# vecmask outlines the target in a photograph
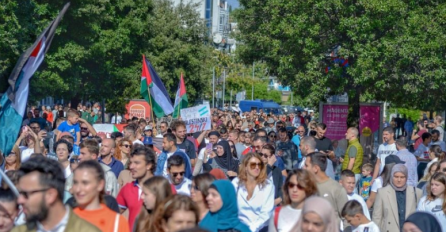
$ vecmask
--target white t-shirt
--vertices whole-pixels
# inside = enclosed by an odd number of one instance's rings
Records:
[[[177,193],[178,194],[190,196],[190,189],[192,181],[187,178],[184,177],[183,181],[178,185],[174,185],[175,188]],[[173,184],[173,180],[172,182],[170,178],[169,179],[170,183]]]
[[[27,148],[23,150],[22,151],[20,157],[22,163],[27,161],[34,152],[34,148]]]
[[[274,224],[275,212],[273,214],[270,220],[269,225],[268,231],[271,232],[287,232],[291,231],[294,225],[296,224],[300,217],[302,209],[295,209],[290,206],[291,205],[288,205],[284,206],[280,209],[278,218],[277,223],[277,231]]]
[[[360,225],[352,230],[352,232],[380,232],[380,230],[378,226],[372,221],[366,224]]]
[[[379,146],[378,151],[377,157],[380,159],[381,163],[379,173],[380,175],[385,165],[385,158],[390,155],[393,154],[394,156],[397,152],[397,149],[395,143],[391,144],[384,143]]]
[[[377,193],[378,189],[382,188],[383,186],[383,181],[381,176],[377,178],[376,178],[372,185],[371,190],[373,192]]]
[[[137,144],[144,145],[143,142],[137,139],[131,143],[133,143],[133,145]]]
[[[351,194],[352,195],[347,194],[347,196],[349,201],[351,200],[355,200],[359,202],[361,205],[362,206],[364,215],[366,216],[368,220],[371,220],[370,213],[367,206],[365,201],[364,201],[362,197],[355,193]]]
[[[443,199],[442,198],[438,198],[432,201],[430,201],[426,199],[428,197],[424,196],[420,199],[420,200],[418,204],[417,211],[423,211],[428,212],[434,215],[438,220],[440,224],[443,229],[446,228],[446,216],[443,211],[442,207],[443,203]]]

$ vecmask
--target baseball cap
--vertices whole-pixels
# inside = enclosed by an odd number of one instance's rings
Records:
[[[398,156],[394,155],[390,155],[385,158],[385,162],[386,166],[388,164],[396,163],[394,164],[405,164],[405,162],[400,160]]]
[[[152,127],[150,126],[145,126],[144,131],[152,130]]]

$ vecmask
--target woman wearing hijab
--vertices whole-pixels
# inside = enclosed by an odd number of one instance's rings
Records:
[[[422,194],[421,190],[411,186],[407,186],[407,180],[408,170],[404,164],[395,164],[392,169],[391,174],[391,179],[390,184],[378,190],[374,206],[373,215],[373,221],[379,226],[381,231],[401,231],[406,218],[415,211]]]
[[[222,170],[226,175],[229,179],[231,179],[235,178],[238,174],[238,163],[232,156],[229,143],[226,141],[222,140],[217,143],[215,153],[216,154],[211,164],[210,164],[213,169],[217,168]]]
[[[311,232],[339,232],[339,227],[338,218],[330,202],[325,199],[321,197],[314,196],[307,199],[304,204],[301,215],[299,220],[295,226],[292,231]]]
[[[239,232],[250,232],[249,228],[239,220],[238,215],[238,209],[235,190],[233,186],[230,181],[224,180],[215,180],[208,190],[209,194],[206,198],[209,209],[209,211],[207,214],[199,224],[200,227],[209,231],[210,232],[228,231]]]
[[[443,230],[442,229],[437,219],[432,214],[424,212],[416,212],[409,216],[406,220],[403,227],[403,232],[411,232],[416,231],[427,232],[431,232],[436,231],[440,232]]]

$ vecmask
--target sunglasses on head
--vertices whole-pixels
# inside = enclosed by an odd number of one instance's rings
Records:
[[[298,190],[303,190],[304,189],[301,185],[292,183],[290,183],[292,182],[288,183],[288,188],[290,189],[294,189],[294,187],[297,187]]]
[[[258,162],[252,162],[249,164],[251,169],[255,169],[257,166],[261,169],[262,169],[264,165],[262,162],[256,163]]]
[[[185,172],[176,172],[172,173],[173,177],[177,177],[178,175],[183,176],[184,176]]]

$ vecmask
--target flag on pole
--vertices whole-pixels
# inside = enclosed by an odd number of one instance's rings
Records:
[[[184,108],[187,108],[188,104],[188,100],[186,92],[186,89],[183,77],[183,73],[181,73],[180,81],[176,95],[174,107],[173,118],[178,118],[180,115],[180,110]]]
[[[8,80],[9,86],[6,92],[1,96],[0,101],[0,149],[6,157],[13,148],[21,127],[23,118],[25,114],[27,101],[29,92],[29,81],[44,59],[45,53],[48,51],[58,25],[69,6],[71,3],[67,3],[60,12],[59,14],[39,36],[32,46],[23,53],[17,62]]]
[[[163,117],[165,115],[171,114],[173,111],[172,103],[164,85],[156,72],[151,64],[143,54],[143,63],[141,79],[141,86],[140,93],[144,98],[150,105],[154,114],[159,118]]]

